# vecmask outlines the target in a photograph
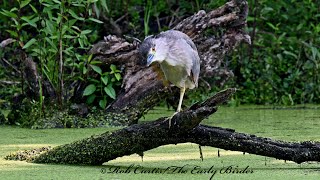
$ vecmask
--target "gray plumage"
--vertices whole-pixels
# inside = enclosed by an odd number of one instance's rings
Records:
[[[186,89],[192,89],[198,86],[198,81],[200,70],[200,59],[195,45],[189,37],[185,34],[179,31],[173,30],[169,30],[154,36],[147,36],[140,46],[139,51],[142,56],[147,58],[147,64],[148,66],[154,62],[158,62],[164,74],[166,79],[173,84],[181,89],[180,98],[178,107],[177,112],[181,111],[181,106],[185,90]]]
[[[198,86],[198,81],[200,69],[200,59],[195,45],[189,37],[185,34],[179,31],[173,30],[169,30],[154,36],[147,36],[140,46],[139,50],[142,56],[146,57],[152,48],[153,46],[156,51],[152,60],[148,65],[154,62],[159,62],[161,68],[167,80],[174,84],[176,86],[180,88],[186,87],[184,88],[192,89]]]

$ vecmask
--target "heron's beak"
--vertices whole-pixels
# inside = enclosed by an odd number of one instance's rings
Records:
[[[153,61],[152,62],[154,55],[153,53],[149,53],[147,57],[147,66],[149,66]]]

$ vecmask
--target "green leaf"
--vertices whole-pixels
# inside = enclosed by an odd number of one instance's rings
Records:
[[[95,14],[96,14],[96,17],[100,17],[100,13],[101,13],[99,8],[98,8],[96,3],[94,3],[94,6],[93,6]],[[88,15],[91,16],[91,14]]]
[[[53,48],[49,48],[49,50],[48,51],[53,53],[56,54],[59,52],[57,50]]]
[[[12,18],[12,20],[13,20],[17,30],[20,30],[21,29],[21,25],[20,22],[19,23],[16,19]]]
[[[50,8],[46,7],[47,8],[44,8],[43,12],[45,12],[48,16],[49,18],[50,19],[45,21],[52,21],[53,18],[52,11]]]
[[[118,81],[121,79],[121,74],[119,73],[115,73],[115,76]]]
[[[103,109],[106,107],[107,101],[105,97],[103,100],[102,98],[99,102],[99,106]]]
[[[111,70],[111,74],[115,73],[117,69],[115,65],[111,64],[110,68]]]
[[[88,96],[94,93],[96,89],[96,86],[93,84],[89,84],[91,85],[88,85],[85,89],[83,93],[83,96]]]
[[[75,26],[72,26],[70,27],[78,31],[79,32],[81,32],[81,29],[79,27]]]
[[[103,24],[104,22],[94,18],[89,18],[89,20],[90,20],[97,23]]]
[[[91,68],[96,72],[101,75],[102,73],[102,71],[100,67],[95,65],[90,64]]]
[[[69,26],[67,25],[69,24],[63,24],[62,27],[62,29],[60,33],[64,35],[67,31],[68,30],[70,30]]]
[[[285,51],[287,50],[283,51],[284,54],[291,56],[296,59],[299,57],[295,54],[289,51]]]
[[[304,70],[308,70],[316,68],[314,67],[314,63],[312,61],[308,60],[308,61],[304,63],[303,68]]]
[[[62,18],[63,17],[59,15],[56,20],[56,24],[60,25]]]
[[[82,33],[80,34],[84,35],[88,34],[92,32],[92,30],[85,30],[80,32]]]
[[[58,4],[61,4],[61,2],[57,0],[54,0],[52,1]]]
[[[78,38],[78,42],[79,42],[81,48],[85,47],[84,46],[83,42],[81,38]]]
[[[51,35],[52,35],[56,32],[54,27],[51,21],[49,20],[44,21],[47,23],[45,23],[46,27],[45,30],[48,30],[46,32]]]
[[[109,10],[107,5],[106,0],[101,0],[100,2],[102,6],[106,11],[108,14],[109,12]]]
[[[92,8],[88,9],[88,12],[89,16],[92,16],[92,9],[90,9]],[[99,14],[98,12],[97,15]],[[99,17],[98,15],[97,17]]]
[[[88,80],[91,80],[89,81],[95,84],[100,84],[100,81],[94,78],[90,78],[89,76]]]
[[[76,1],[71,1],[72,5],[78,7],[84,7],[86,6],[82,3],[80,3]]]
[[[102,62],[101,61],[93,60],[91,62],[92,56],[94,54],[91,54],[88,59],[88,62],[90,62],[90,64],[102,64]]]
[[[14,31],[10,30],[6,30],[8,33],[11,33],[9,34],[15,38],[18,38],[18,33]]]
[[[15,7],[11,9],[10,8],[10,12],[19,11],[19,9]]]
[[[25,21],[26,21],[29,25],[34,27],[37,28],[37,24],[34,22],[37,22],[37,19],[30,20],[28,17],[24,16],[20,18]]]
[[[33,38],[29,40],[22,48],[23,49],[25,49],[29,47],[37,41],[35,38]]]
[[[95,94],[91,94],[90,97],[89,95],[86,101],[87,104],[92,104],[94,101],[96,97],[96,95]]]
[[[76,36],[66,35],[64,35],[63,38],[69,39],[73,39],[78,38]]]
[[[68,10],[68,11],[70,15],[74,18],[82,21],[85,20],[84,18],[80,17],[71,9]]]
[[[90,3],[95,3],[101,0],[89,0]]]
[[[25,1],[21,1],[20,5],[20,9],[24,7],[30,3],[32,1],[30,0],[23,0]]]
[[[104,84],[105,85],[107,85],[109,80],[108,76],[103,76],[102,75],[101,80]]]
[[[271,27],[273,30],[278,31],[280,29],[272,24],[273,23],[268,22],[267,21],[267,25]]]
[[[36,14],[38,14],[38,12],[36,8],[31,4],[29,4],[29,5]]]
[[[0,13],[8,17],[15,18],[16,19],[18,17],[17,14],[14,13],[7,10],[2,9],[2,11]]]
[[[309,47],[311,48],[312,56],[312,60],[316,61],[317,57],[318,58],[320,59],[320,53],[318,49],[316,47],[312,46],[313,47]]]
[[[76,24],[78,20],[76,19],[70,19],[68,22],[68,26],[71,27],[75,25],[74,24]],[[81,31],[80,29],[79,33]],[[75,26],[75,27],[76,27],[77,26]],[[72,28],[70,28],[70,29],[71,29]]]
[[[108,86],[104,88],[104,90],[108,96],[114,99],[116,99],[116,94],[114,88],[113,89],[112,84],[109,84]]]
[[[94,64],[91,62],[93,55],[94,54],[90,54],[88,58],[88,62],[91,64]]]
[[[57,44],[54,44],[52,40],[47,37],[45,37],[45,40],[49,43],[52,48],[54,48],[57,53],[58,49],[56,45]]]
[[[88,73],[87,72],[87,69],[84,65],[82,72],[84,74]]]

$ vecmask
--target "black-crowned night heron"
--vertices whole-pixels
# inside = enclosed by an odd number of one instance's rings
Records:
[[[198,81],[200,69],[200,59],[195,45],[189,37],[185,34],[179,31],[173,30],[169,30],[154,36],[149,36],[145,38],[139,49],[140,53],[147,58],[147,67],[154,62],[158,62],[160,65],[160,67],[164,74],[166,79],[167,80],[176,86],[180,88],[180,97],[177,112],[181,112],[181,107],[184,95],[186,89],[192,89],[198,86]],[[169,120],[169,128],[171,125],[171,117]]]

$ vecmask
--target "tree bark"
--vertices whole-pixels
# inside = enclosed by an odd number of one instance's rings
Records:
[[[143,60],[139,55],[137,49],[140,44],[136,41],[130,42],[120,37],[109,35],[102,41],[94,45],[90,52],[97,59],[103,62],[107,65],[115,64],[124,69],[122,86],[117,98],[106,110],[106,117],[108,121],[117,124],[127,125],[136,124],[139,118],[163,99],[174,96],[178,97],[179,91],[175,89],[171,91],[163,85],[161,78],[159,78],[157,73],[150,67],[145,67]],[[202,80],[206,78],[220,77],[220,82],[216,84],[222,84],[234,74],[223,64],[224,56],[230,52],[242,42],[250,43],[250,38],[244,30],[246,22],[248,7],[246,0],[232,0],[219,8],[210,12],[200,11],[196,14],[185,19],[175,26],[174,29],[181,31],[189,35],[195,43],[199,52],[201,63],[201,69],[200,76]],[[208,30],[216,33],[211,35],[206,35]]]
[[[116,158],[136,153],[143,156],[143,152],[163,145],[189,142],[196,143],[202,146],[208,146],[220,148],[227,150],[240,151],[263,156],[273,157],[278,159],[289,160],[298,163],[309,161],[316,161],[320,162],[320,142],[302,142],[300,143],[279,141],[247,134],[235,132],[236,130],[217,127],[212,127],[204,125],[198,125],[202,120],[217,111],[217,105],[226,101],[235,91],[235,89],[228,89],[218,93],[204,102],[195,104],[183,112],[179,113],[172,117],[172,123],[170,129],[168,126],[168,118],[162,117],[155,121],[143,124],[136,124],[116,131],[111,133],[107,132],[98,136],[94,136],[68,144],[56,147],[52,149],[48,148],[43,148],[35,150],[21,152],[7,156],[6,159],[23,160],[27,160],[36,163],[82,164],[89,165],[100,165]]]

